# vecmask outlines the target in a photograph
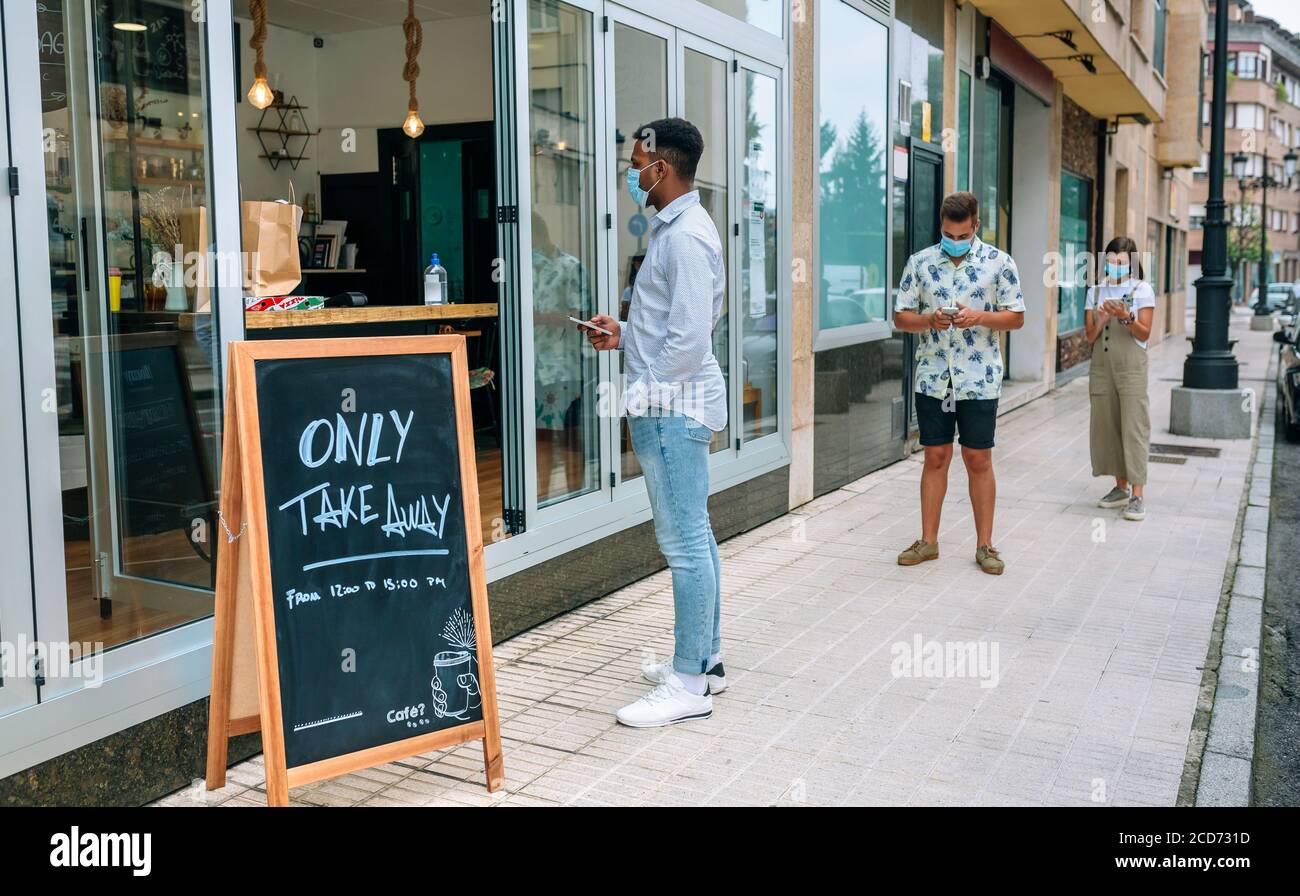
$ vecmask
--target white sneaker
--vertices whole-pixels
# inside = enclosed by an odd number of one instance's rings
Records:
[[[670,662],[668,663],[655,663],[644,666],[642,670],[644,678],[652,684],[663,684],[675,672]],[[709,694],[714,695],[721,694],[728,687],[722,662],[718,662],[705,673]]]
[[[712,701],[709,693],[699,696],[689,693],[677,675],[672,674],[667,681],[659,685],[636,701],[617,711],[617,721],[629,727],[643,728],[658,727],[689,721],[708,718],[712,711]]]

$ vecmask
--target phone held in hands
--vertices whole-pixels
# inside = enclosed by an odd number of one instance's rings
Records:
[[[598,332],[607,336],[613,336],[612,331],[569,315],[568,319],[582,327]]]

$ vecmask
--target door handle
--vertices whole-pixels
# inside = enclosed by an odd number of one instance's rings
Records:
[[[80,218],[80,234],[82,265],[82,273],[81,277],[83,288],[83,292],[89,292],[90,266],[88,251],[87,226],[87,221],[85,217]]]

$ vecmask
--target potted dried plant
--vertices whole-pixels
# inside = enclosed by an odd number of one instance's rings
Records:
[[[165,311],[188,311],[189,304],[184,285],[182,231],[180,221],[180,197],[172,187],[161,187],[140,193],[141,223],[155,248],[152,259],[153,269],[151,280],[155,284],[166,288]]]
[[[110,123],[112,136],[119,138],[125,136],[127,123],[127,107],[125,91],[119,87],[106,85],[101,88],[101,112],[102,118]]]

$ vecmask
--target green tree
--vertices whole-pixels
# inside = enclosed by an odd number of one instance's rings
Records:
[[[870,267],[874,261],[879,276],[885,276],[883,252],[873,252],[874,247],[883,245],[887,218],[885,148],[883,139],[864,113],[860,113],[847,137],[840,138],[831,122],[823,122],[820,129],[821,154],[820,201],[820,244],[825,264]],[[877,287],[881,283],[866,284]]]
[[[1228,260],[1229,270],[1233,272],[1235,282],[1234,291],[1239,297],[1244,295],[1244,285],[1239,278],[1243,264],[1257,264],[1261,257],[1260,213],[1258,207],[1247,203],[1243,194],[1235,204],[1229,207],[1228,230]]]

